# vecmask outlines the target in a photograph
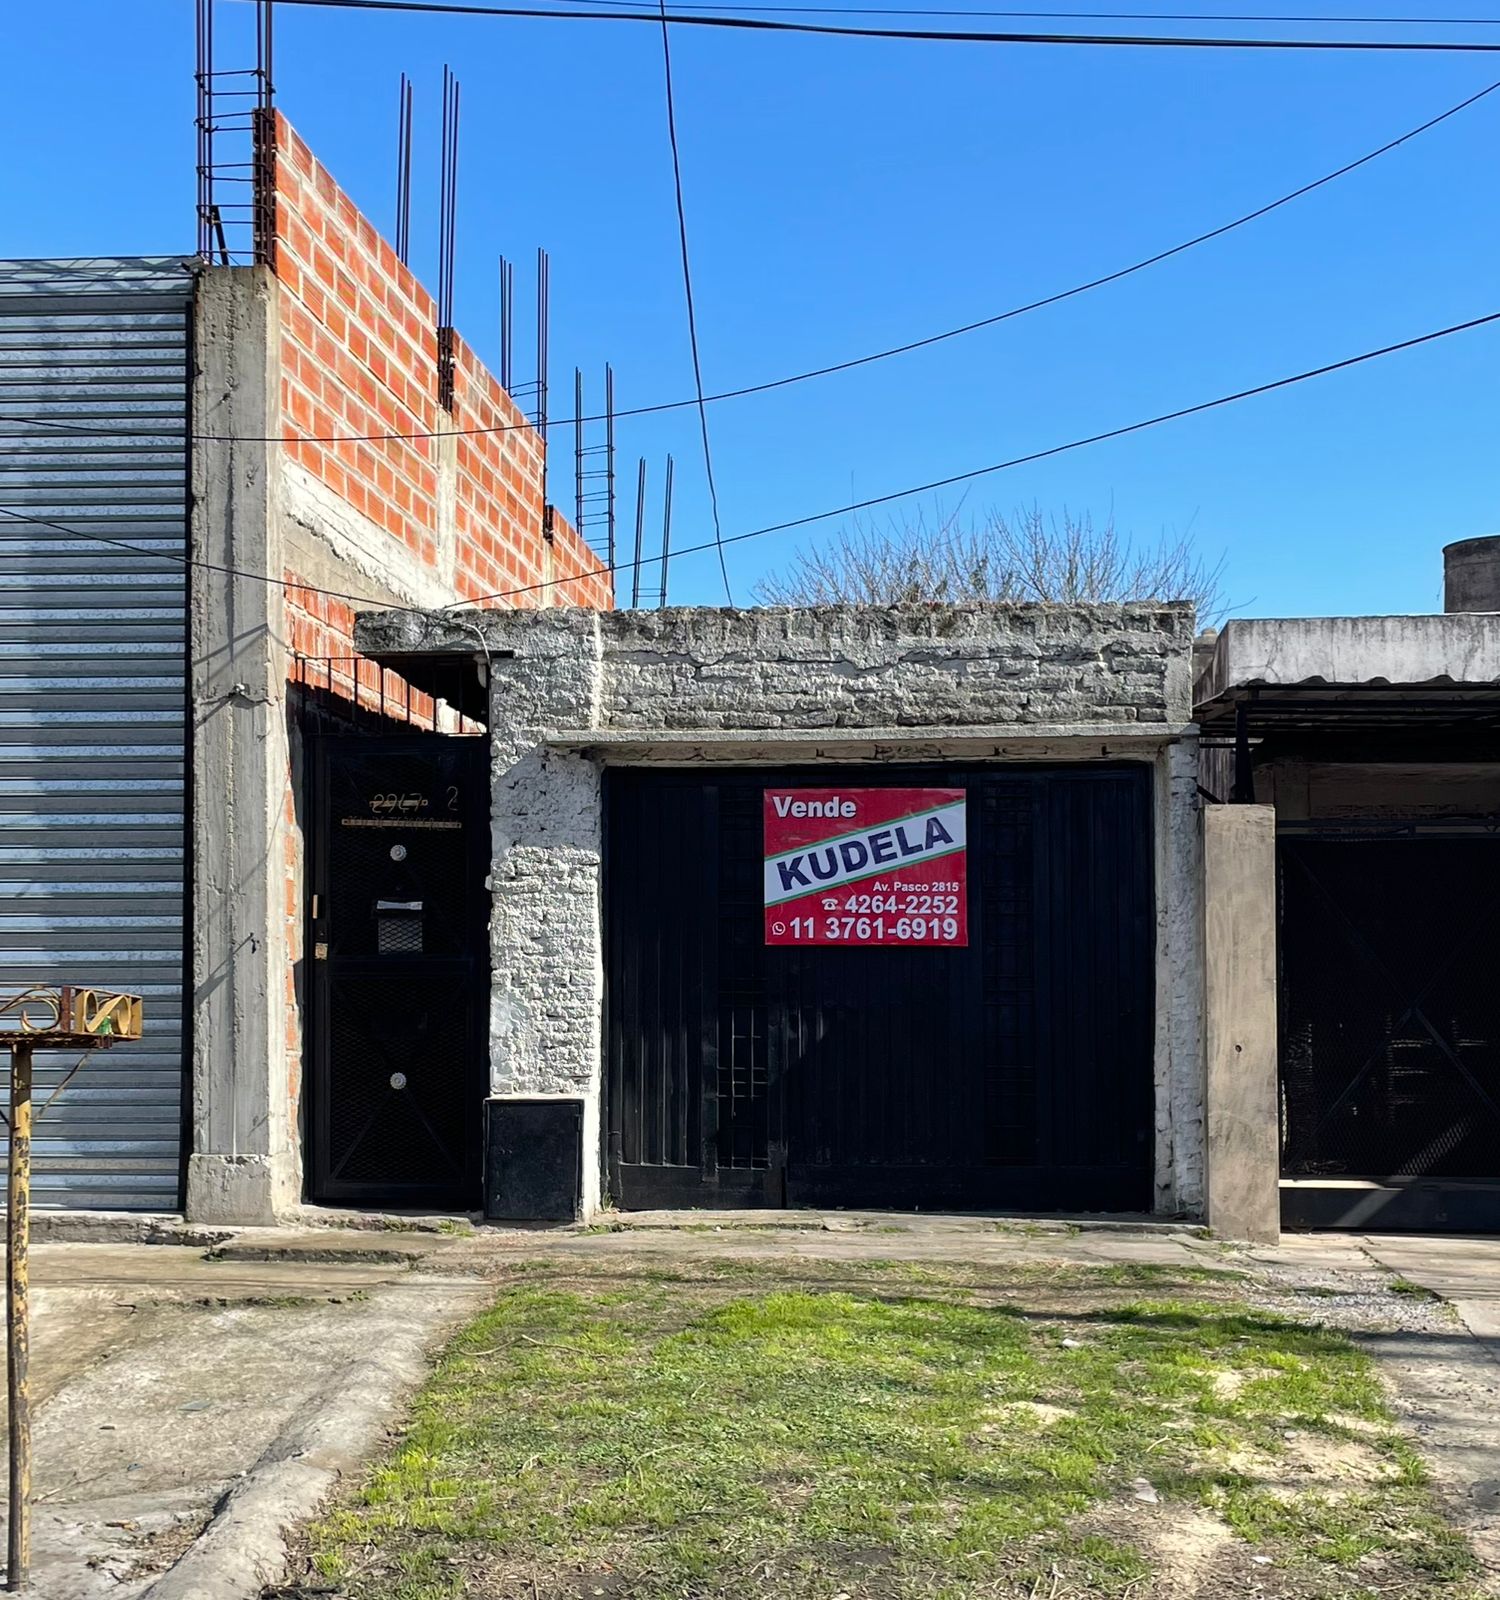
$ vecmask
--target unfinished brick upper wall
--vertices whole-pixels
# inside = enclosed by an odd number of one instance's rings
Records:
[[[435,603],[470,600],[493,606],[613,606],[612,580],[594,574],[599,560],[556,512],[544,539],[544,444],[526,417],[464,342],[455,337],[454,409],[438,406],[436,302],[278,112],[275,117],[275,272],[281,290],[279,340],[281,433],[320,440],[330,435],[429,435],[283,445],[282,466],[301,469],[363,520],[366,566],[386,589],[417,601],[423,589]],[[308,687],[368,709],[390,704],[412,728],[445,728],[430,698],[355,651],[353,636],[356,602],[326,592],[291,556],[283,572],[287,644],[296,655],[313,659]],[[293,1125],[300,1117],[305,909],[303,841],[293,777],[289,771],[282,805],[286,943],[289,956],[285,1001],[286,1091]],[[329,585],[362,596],[371,585],[339,556],[342,578]]]
[[[612,606],[612,586],[605,575],[535,589],[549,580],[594,572],[597,558],[559,517],[551,542],[543,539],[543,444],[519,408],[461,339],[455,339],[455,409],[445,413],[437,399],[437,304],[278,112],[275,122],[276,275],[281,285],[281,406],[287,436],[458,433],[451,441],[430,437],[349,440],[284,446],[286,460],[300,466],[407,550],[458,601],[523,589],[508,603]],[[444,472],[452,479],[452,533],[445,538]]]

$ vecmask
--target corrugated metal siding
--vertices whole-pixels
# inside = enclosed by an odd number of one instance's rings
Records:
[[[187,697],[185,556],[190,269],[181,259],[0,263],[0,509],[61,525],[61,530],[0,516],[0,983],[66,981],[141,992],[146,1000],[146,1039],[94,1054],[36,1125],[34,1196],[39,1205],[167,1210],[178,1207],[184,1059],[185,712]],[[54,1052],[37,1058],[38,1106],[44,1103],[78,1058]],[[86,534],[122,540],[150,553],[121,551]],[[39,418],[61,425],[53,430],[13,419]]]

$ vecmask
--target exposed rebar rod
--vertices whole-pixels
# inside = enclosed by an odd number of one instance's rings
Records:
[[[580,368],[575,367],[575,396],[574,417],[575,463],[575,531],[582,537],[584,530],[585,502],[585,453],[583,376]]]
[[[453,331],[460,95],[458,79],[445,63],[443,78],[440,190],[437,355],[438,403],[446,412],[453,412],[455,400],[455,336]]]
[[[205,260],[211,259],[213,246],[210,223],[211,192],[210,188],[212,103],[211,98],[212,49],[212,0],[197,0],[195,19],[196,72],[197,194],[198,255]]]
[[[642,456],[638,461],[634,546],[632,566],[632,586],[631,609],[639,608],[641,596],[641,576],[643,557],[643,543],[647,477],[647,461]]]
[[[674,466],[672,455],[666,456],[660,593],[658,603],[659,608],[664,608],[668,602],[668,567],[670,551],[670,537],[672,513]]]
[[[605,406],[606,440],[605,446],[607,563],[612,575],[616,560],[616,511],[614,391],[612,365],[605,363]],[[580,403],[578,410],[581,415],[583,409]]]
[[[514,398],[513,383],[514,266],[503,254],[499,259],[500,321],[500,380],[502,388]]]
[[[548,402],[550,267],[547,251],[539,246],[537,253],[537,320],[536,343],[537,366],[536,375],[537,418],[538,431],[545,447],[548,434]]]
[[[257,0],[257,73],[260,91],[259,105],[261,110],[270,111],[274,100],[273,55],[273,34],[274,0]]]
[[[397,157],[395,250],[402,264],[409,264],[410,242],[413,139],[414,84],[404,71],[401,76],[398,103],[398,146]]]

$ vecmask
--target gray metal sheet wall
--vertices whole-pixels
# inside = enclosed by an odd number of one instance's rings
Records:
[[[185,717],[187,694],[185,571],[191,267],[180,259],[0,263],[0,511],[61,525],[53,528],[0,513],[0,983],[63,981],[136,991],[145,996],[146,1038],[92,1055],[36,1127],[34,1195],[38,1205],[164,1210],[178,1207],[184,1060]],[[72,1068],[77,1056],[52,1053],[37,1056],[39,1108]],[[88,534],[120,540],[148,553],[120,550]]]

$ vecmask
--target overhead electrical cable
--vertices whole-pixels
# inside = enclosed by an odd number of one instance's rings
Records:
[[[1138,48],[1163,48],[1424,53],[1500,53],[1500,42],[1419,40],[1339,40],[1160,35],[1122,35],[901,28],[858,28],[826,23],[781,21],[741,14],[708,15],[677,13],[671,19],[681,26],[837,37],[979,44]],[[527,18],[547,20],[625,22],[659,24],[659,12],[636,10],[570,10],[553,7],[495,6],[461,3],[457,0],[281,0],[282,5],[378,12]]]
[[[660,8],[666,118],[670,145],[681,264],[696,400],[705,470],[720,567],[727,603],[734,604],[731,584],[722,547],[722,529],[711,447],[699,345],[679,147],[676,123],[669,23],[666,0],[661,0]],[[663,564],[663,591],[666,581]]]
[[[812,5],[701,3],[696,0],[673,0],[670,14],[704,12],[756,15],[791,14],[968,18],[1032,20],[1078,20],[1206,22],[1216,24],[1231,22],[1313,24],[1325,25],[1500,26],[1500,18],[1466,17],[1350,16],[1321,13],[1236,13],[1079,11],[1045,11],[903,7]],[[630,9],[638,0],[576,0],[576,3]]]
[[[1329,172],[1223,224],[1118,269],[995,314],[901,344],[804,371],[703,396],[704,405],[748,397],[851,370],[955,339],[1060,303],[1131,276],[1241,228],[1361,168],[1454,117],[1500,89],[1498,80],[1396,137]],[[530,429],[532,422],[483,427],[367,434],[251,436],[189,433],[184,437],[193,442],[224,442],[293,445],[411,441],[437,437],[466,437]],[[19,422],[72,435],[137,438],[150,429],[113,430],[0,412],[0,422]],[[699,405],[695,397],[626,408],[613,413],[616,419],[661,413]],[[604,420],[603,412],[559,420],[559,425]]]
[[[721,543],[739,543],[932,492],[1132,434],[1286,388],[1500,321],[1500,310],[1282,378],[1020,456],[726,537]],[[91,540],[151,559],[160,559],[262,583],[366,603],[380,610],[394,610],[388,600],[331,590],[285,578],[147,548],[0,506],[0,516],[22,523],[49,528],[70,537]],[[488,601],[542,592],[560,585],[628,571],[647,560],[639,562],[617,562],[569,575],[466,599],[444,608],[450,610],[476,606]],[[671,552],[678,556],[716,550],[720,541],[707,541]]]
[[[1128,435],[1291,386],[1499,321],[1499,311],[1243,390],[1069,442],[913,486],[730,536],[723,542],[735,543],[797,528],[942,489]],[[535,592],[550,585],[538,584],[496,592],[462,603],[468,605]],[[710,543],[684,547],[670,553],[675,556],[695,554],[715,547]],[[613,569],[603,568],[580,577],[601,575]]]

